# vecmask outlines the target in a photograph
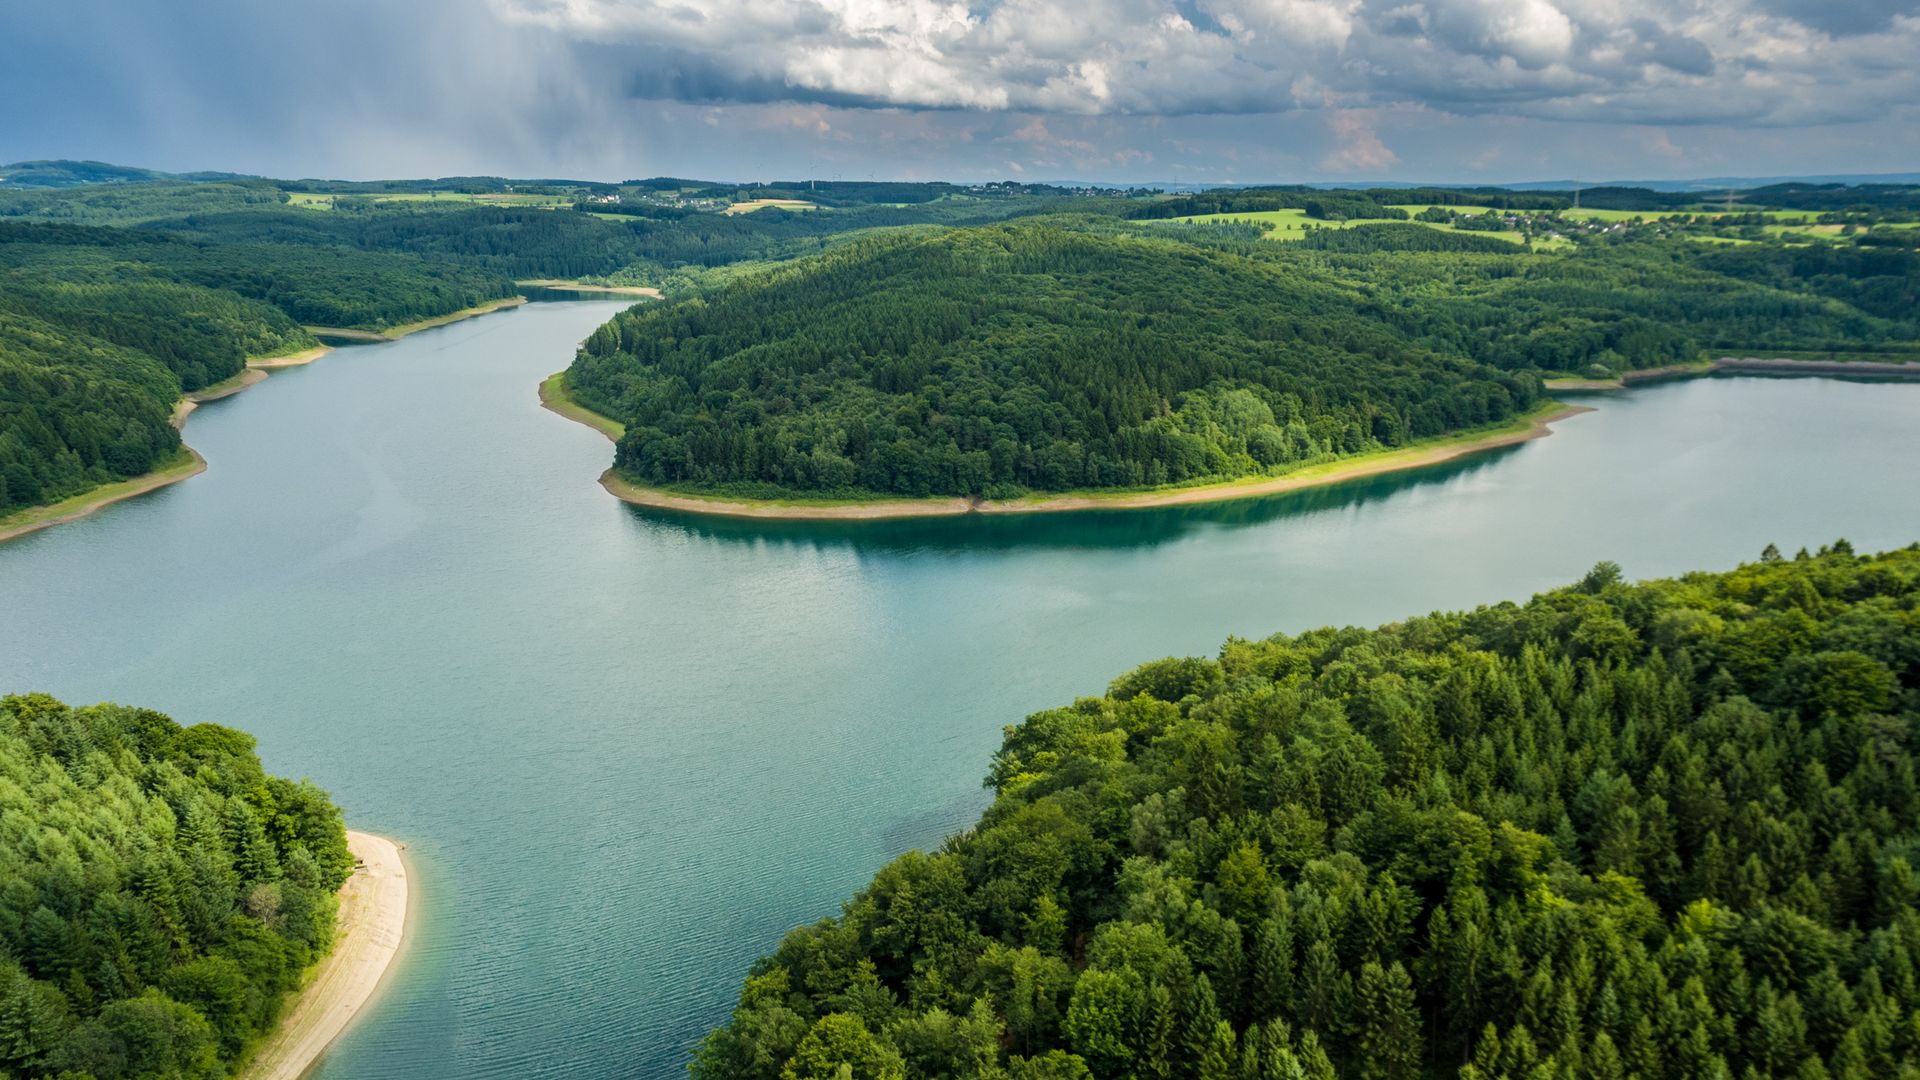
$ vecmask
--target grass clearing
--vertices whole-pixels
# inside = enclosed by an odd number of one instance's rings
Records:
[[[611,440],[617,442],[624,434],[624,425],[618,421],[594,411],[579,403],[572,397],[565,384],[566,371],[560,371],[546,378],[539,384],[539,400],[544,407],[566,418],[585,425],[599,431]]]
[[[1526,237],[1517,230],[1492,231],[1460,229],[1450,224],[1415,221],[1402,222],[1391,219],[1355,219],[1340,221],[1327,221],[1309,217],[1304,209],[1286,209],[1184,216],[1165,220],[1184,223],[1236,223],[1263,226],[1265,239],[1281,241],[1299,240],[1312,229],[1347,229],[1362,225],[1385,224],[1414,224],[1442,231],[1494,237],[1517,245],[1525,245]],[[1553,241],[1541,239],[1534,246],[1542,249],[1572,247],[1571,242],[1564,239]],[[1415,214],[1427,208],[1424,204],[1395,207]]]
[[[729,216],[750,213],[769,207],[775,207],[789,211],[809,211],[818,209],[818,205],[802,200],[780,199],[758,199],[735,203],[727,207],[724,214]]]
[[[574,204],[571,196],[503,192],[497,193],[426,192],[374,194],[287,192],[290,205],[322,211],[334,209],[336,199],[370,200],[376,203],[443,203],[473,205],[524,206],[551,208],[569,207]]]
[[[1265,239],[1296,240],[1313,228],[1347,228],[1360,223],[1355,221],[1332,222],[1310,218],[1304,209],[1290,208],[1286,209],[1182,216],[1165,220],[1186,223],[1229,223],[1258,225],[1265,229]]]

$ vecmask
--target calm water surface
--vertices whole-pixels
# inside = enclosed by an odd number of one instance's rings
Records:
[[[1636,577],[1731,565],[1775,542],[1788,551],[1845,536],[1865,550],[1920,540],[1920,385],[1746,378],[1687,381],[1610,397],[1548,438],[1451,467],[1259,501],[1151,512],[840,525],[772,525],[647,515],[614,502],[593,481],[611,455],[602,436],[538,409],[534,389],[618,303],[545,303],[331,356],[195,413],[187,435],[212,465],[206,475],[83,521],[0,546],[0,689],[43,689],[76,703],[112,699],[254,731],[268,768],[328,787],[356,826],[407,841],[423,898],[419,932],[377,1009],[335,1048],[322,1077],[676,1076],[697,1037],[727,1014],[746,967],[789,927],[829,914],[887,858],[963,828],[985,804],[979,782],[1004,723],[1101,688],[1130,664],[1172,653],[1212,653],[1222,640],[1528,597],[1612,557]]]

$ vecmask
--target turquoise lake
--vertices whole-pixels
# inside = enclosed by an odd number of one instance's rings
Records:
[[[1598,410],[1561,423],[1552,437],[1433,469],[1254,501],[1155,511],[835,524],[722,521],[640,512],[613,500],[594,481],[612,455],[603,436],[538,408],[535,388],[619,302],[538,303],[378,345],[344,349],[195,413],[185,436],[211,463],[204,476],[0,547],[0,690],[45,690],[75,703],[116,700],[254,732],[270,771],[314,778],[346,808],[350,825],[402,839],[414,863],[418,929],[375,1009],[336,1044],[319,1077],[682,1076],[689,1047],[728,1013],[746,968],[792,926],[830,914],[888,858],[967,827],[987,801],[980,782],[1004,724],[1101,688],[1130,665],[1168,654],[1211,654],[1228,635],[1257,636],[1528,597],[1614,558],[1635,578],[1733,566],[1773,542],[1788,552],[1844,536],[1864,551],[1920,541],[1920,384],[1713,377],[1582,399]]]

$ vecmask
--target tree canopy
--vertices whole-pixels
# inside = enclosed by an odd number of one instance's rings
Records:
[[[0,700],[0,1076],[221,1078],[273,1021],[306,967],[332,946],[336,891],[353,868],[339,811],[319,788],[264,774],[249,735],[214,724],[182,727],[160,713],[113,705],[73,709],[42,694]]]
[[[1090,487],[1132,487],[1243,475],[1508,420],[1532,407],[1540,394],[1537,377],[1493,370],[1464,357],[1437,355],[1365,313],[1368,297],[1326,275],[1299,275],[1276,263],[1164,237],[1099,232],[1039,222],[867,240],[752,277],[702,299],[626,312],[588,339],[568,376],[580,400],[627,423],[615,465],[641,481],[754,491],[990,495]]]
[[[1920,1071],[1920,914],[1914,843],[1920,812],[1914,753],[1920,714],[1920,546],[1862,558],[1843,542],[1816,554],[1630,586],[1606,563],[1576,585],[1515,604],[1418,617],[1375,630],[1349,628],[1226,642],[1217,657],[1156,660],[1117,678],[1105,693],[1009,726],[987,781],[997,797],[976,826],[935,851],[896,858],[834,918],[794,931],[751,971],[731,1020],[701,1046],[692,1070],[700,1080],[835,1077],[1054,1078],[1514,1078],[1888,1077]]]
[[[614,465],[634,482],[750,497],[1011,496],[1033,491],[1145,487],[1267,474],[1512,420],[1541,400],[1540,373],[1609,374],[1694,361],[1711,349],[1911,348],[1920,335],[1913,252],[1864,248],[1718,250],[1683,240],[1588,244],[1571,253],[1540,254],[1494,236],[1391,223],[1312,231],[1295,243],[1270,242],[1242,225],[1127,224],[1105,213],[1038,217],[974,228],[860,237],[821,255],[743,274],[695,298],[628,311],[587,340],[566,379],[575,398],[627,425]]]

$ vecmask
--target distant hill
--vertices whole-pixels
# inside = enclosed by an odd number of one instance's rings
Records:
[[[1498,183],[1484,182],[1441,182],[1414,180],[1287,181],[1259,180],[1225,183],[1182,181],[1144,181],[1125,186],[1171,192],[1194,192],[1223,189],[1287,186],[1325,190],[1409,189],[1426,188],[1448,190],[1566,191],[1596,187],[1635,188],[1665,193],[1708,193],[1786,185],[1829,184],[1864,185],[1920,185],[1920,172],[1901,172],[1757,177],[1709,177],[1674,180],[1616,179],[1581,180],[1561,179]],[[1087,181],[1053,180],[1045,183],[1068,188],[1092,185]]]
[[[1766,187],[1839,184],[1850,185],[1905,185],[1920,184],[1920,172],[1808,175],[1761,177],[1715,177],[1678,180],[1630,180],[1578,181],[1569,179],[1512,183],[1500,185],[1513,190],[1569,190],[1575,187],[1632,187],[1664,192],[1712,192],[1730,189],[1747,190]]]
[[[16,188],[62,188],[98,184],[172,182],[212,182],[259,178],[242,174],[216,172],[168,173],[137,167],[117,165],[95,161],[43,160],[14,163],[0,167],[0,184]]]

